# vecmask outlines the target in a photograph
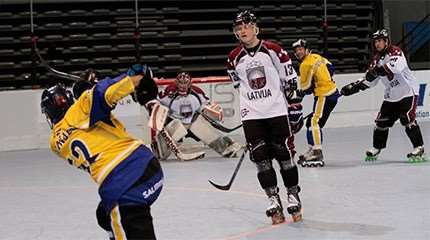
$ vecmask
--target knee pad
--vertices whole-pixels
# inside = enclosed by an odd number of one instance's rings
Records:
[[[271,145],[274,157],[280,164],[282,169],[282,167],[283,164],[280,163],[286,163],[291,162],[291,154],[290,149],[288,149],[285,143],[282,143],[278,141],[274,142],[271,142]]]
[[[379,118],[381,119],[376,119],[375,122],[377,128],[382,131],[383,130],[387,129],[393,126],[395,121],[396,120],[394,120],[390,118]]]
[[[414,148],[424,145],[422,134],[419,125],[415,122],[417,121],[415,121],[410,124],[404,127],[407,135],[411,141]]]
[[[298,185],[299,179],[297,166],[294,165],[294,166],[288,169],[281,169],[280,171],[285,187],[288,188]]]
[[[268,159],[257,162],[256,161],[257,171],[257,177],[262,188],[265,189],[277,186],[277,180],[276,173],[272,166],[272,160],[266,160]]]
[[[258,163],[258,162],[273,158],[269,148],[265,142],[266,141],[261,140],[261,141],[254,143],[247,144],[250,152],[250,158],[252,162]]]
[[[108,232],[112,231],[111,224],[111,220],[109,214],[107,214],[101,202],[100,202],[97,208],[96,213],[96,214],[98,225],[106,231]]]
[[[384,128],[381,128],[377,126],[375,126],[373,136],[373,147],[374,147],[378,149],[384,149],[386,146],[387,139],[388,137],[389,129],[388,127]]]

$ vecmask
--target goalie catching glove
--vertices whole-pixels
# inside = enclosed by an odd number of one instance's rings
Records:
[[[139,104],[144,106],[150,101],[157,98],[158,93],[158,89],[157,85],[153,79],[153,74],[151,69],[145,64],[134,64],[128,69],[127,74],[129,76],[143,75],[143,77],[140,81],[139,85],[135,87],[135,91],[131,95],[134,101],[139,103]]]

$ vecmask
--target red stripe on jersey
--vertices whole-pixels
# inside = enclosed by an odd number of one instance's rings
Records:
[[[284,63],[289,61],[290,59],[288,53],[279,45],[273,42],[269,41],[263,41],[263,47],[264,47],[269,50],[273,50],[277,55],[280,60],[281,63]]]
[[[227,61],[227,69],[230,70],[234,70],[235,68],[235,64],[234,62],[237,57],[240,53],[242,51],[243,47],[244,46],[240,45],[237,47],[229,53]]]

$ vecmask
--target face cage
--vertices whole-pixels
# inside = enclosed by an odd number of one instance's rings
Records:
[[[255,23],[243,23],[243,22],[240,24],[236,24],[238,25],[233,26],[233,32],[236,38],[240,41],[240,36],[238,32],[240,30],[236,30],[235,28],[240,25],[245,27],[248,28],[252,26],[253,28],[254,26],[254,29],[256,36],[259,34],[259,29],[256,25]]]
[[[176,84],[178,92],[180,95],[184,95],[188,94],[190,87],[191,89],[192,82],[191,77],[185,76],[181,76],[181,78],[176,80]]]

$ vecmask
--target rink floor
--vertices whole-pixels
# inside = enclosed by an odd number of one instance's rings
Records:
[[[412,148],[402,127],[396,125],[390,132],[387,149],[381,153],[379,161],[371,163],[363,161],[363,151],[371,145],[372,126],[350,128],[326,129],[324,150],[326,167],[317,169],[299,168],[304,220],[299,223],[292,223],[290,216],[285,224],[273,226],[264,213],[268,203],[258,184],[254,165],[246,158],[230,191],[224,192],[217,190],[208,184],[208,178],[220,184],[226,183],[238,159],[224,159],[210,153],[211,157],[191,162],[166,161],[162,163],[166,176],[164,189],[159,199],[153,206],[154,225],[159,240],[228,240],[239,239],[260,240],[295,239],[299,240],[372,239],[402,240],[407,239],[430,239],[430,163],[411,164],[406,162],[405,154]],[[44,148],[43,150],[0,152],[0,240],[61,240],[107,239],[105,233],[96,225],[95,212],[98,201],[96,186],[85,172],[74,169]],[[430,122],[420,124],[426,146],[430,152]],[[303,129],[296,139],[297,150],[302,153],[306,148]],[[282,197],[286,200],[286,191],[282,188]]]

